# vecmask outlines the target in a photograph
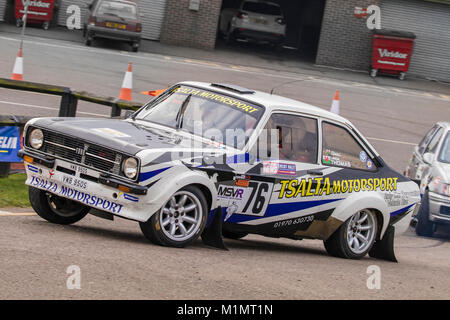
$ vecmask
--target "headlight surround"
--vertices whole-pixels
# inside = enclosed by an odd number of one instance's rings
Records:
[[[35,149],[39,149],[42,147],[44,140],[44,136],[42,130],[38,129],[33,129],[29,135],[29,136],[28,140],[31,147]]]
[[[137,175],[138,171],[138,162],[135,158],[131,158],[131,157],[124,160],[122,166],[122,170],[125,176],[130,179],[135,179]]]

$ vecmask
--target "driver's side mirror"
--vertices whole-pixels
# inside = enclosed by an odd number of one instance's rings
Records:
[[[431,165],[433,161],[433,157],[434,157],[432,153],[425,153],[423,156],[423,160],[426,164]]]

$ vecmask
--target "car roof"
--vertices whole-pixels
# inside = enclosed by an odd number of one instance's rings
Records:
[[[222,87],[214,86],[210,83],[201,82],[185,81],[178,84],[195,86],[204,89],[219,92],[226,95],[231,96],[257,104],[264,106],[268,112],[277,111],[288,111],[297,112],[322,118],[331,120],[345,124],[351,127],[354,127],[350,121],[336,114],[315,106],[288,98],[260,91],[245,89],[253,93],[247,93],[241,94],[233,90],[228,90]]]
[[[439,122],[436,124],[442,127],[446,130],[450,130],[450,122]]]

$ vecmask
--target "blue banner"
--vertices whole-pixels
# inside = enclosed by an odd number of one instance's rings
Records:
[[[22,162],[22,159],[17,156],[18,152],[21,148],[19,127],[11,126],[4,126],[0,128],[0,162]]]

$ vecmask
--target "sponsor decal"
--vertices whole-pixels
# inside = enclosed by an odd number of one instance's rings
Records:
[[[239,187],[248,187],[249,185],[250,180],[250,176],[242,175],[238,175],[233,178],[234,182],[235,180],[235,185]]]
[[[49,170],[49,179],[52,179],[55,173],[56,172],[52,169],[53,170]]]
[[[366,162],[368,158],[368,157],[365,151],[361,151],[359,157],[360,161],[362,162]]]
[[[125,194],[123,195],[124,199],[134,202],[139,202],[139,198],[136,197],[128,194]]]
[[[36,167],[29,164],[27,164],[27,168],[32,172],[37,173],[39,173],[39,169]]]
[[[273,161],[265,161],[267,162],[263,162],[263,174],[273,175],[277,174],[284,175],[296,175],[296,164],[281,163]]]
[[[336,180],[331,182],[329,178],[318,177],[318,178],[311,179],[313,178],[297,180],[280,180],[281,187],[278,198],[295,198],[299,196],[304,197],[318,196],[336,194],[364,191],[397,191],[397,182],[398,178],[378,178],[360,179]]]
[[[37,177],[31,175],[31,180],[28,184],[31,186],[46,190],[51,192],[59,196],[74,200],[95,208],[112,212],[117,214],[121,212],[123,205],[108,200],[101,197],[95,196],[90,194],[86,192],[82,192],[78,190],[58,184],[58,183]]]
[[[306,223],[310,223],[314,221],[314,215],[310,215],[298,218],[281,221],[275,222],[273,226],[273,228],[277,228],[284,227],[292,225],[296,225]]]
[[[373,162],[369,159],[368,161],[367,159],[366,166],[368,169],[372,169],[373,167]]]
[[[245,112],[250,114],[261,111],[261,108],[257,108],[256,106],[250,105],[246,103],[236,99],[215,93],[198,89],[192,88],[183,87],[179,87],[172,92],[177,92],[185,94],[188,94],[224,104],[228,105],[241,110]]]

